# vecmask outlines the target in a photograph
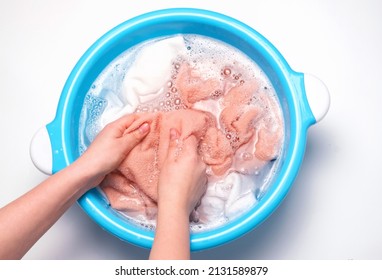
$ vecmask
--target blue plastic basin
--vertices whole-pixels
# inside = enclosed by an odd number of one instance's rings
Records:
[[[145,14],[126,21],[109,31],[92,45],[78,62],[72,71],[63,89],[58,106],[55,119],[46,126],[49,136],[52,154],[52,173],[59,171],[74,161],[79,155],[79,120],[85,96],[95,79],[110,62],[127,49],[146,40],[174,34],[186,33],[198,34],[211,37],[225,42],[239,49],[255,61],[267,75],[275,89],[281,104],[285,125],[285,140],[278,169],[267,192],[257,205],[241,216],[221,227],[203,232],[191,234],[191,250],[199,250],[214,247],[236,239],[254,228],[266,219],[280,204],[290,189],[301,165],[305,148],[308,127],[316,122],[317,118],[313,114],[311,109],[312,105],[307,97],[304,79],[305,75],[293,71],[282,56],[270,42],[252,28],[233,18],[213,12],[204,10],[183,8],[160,10]],[[82,196],[78,202],[86,213],[105,230],[123,240],[142,247],[150,248],[153,242],[154,232],[137,226],[131,223],[116,211],[112,209],[99,188],[95,188]],[[325,114],[328,108],[323,108]]]

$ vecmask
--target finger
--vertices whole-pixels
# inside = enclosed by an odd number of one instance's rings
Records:
[[[197,139],[194,135],[190,135],[190,136],[185,139],[184,138],[183,144],[184,150],[187,152],[192,152],[197,153],[197,147],[198,143]]]
[[[177,129],[173,128],[171,128],[169,134],[170,132],[170,141],[169,145],[171,146],[175,146],[175,147],[177,146],[177,142],[179,141],[180,134]]]
[[[168,133],[168,146],[166,159],[173,160],[177,158],[179,146],[181,144],[180,141],[180,134],[178,130],[174,128],[171,128]]]
[[[178,130],[174,128],[171,128],[169,132],[169,138],[168,149],[168,153],[171,153],[172,150],[178,148],[178,147],[180,143],[180,134]]]
[[[114,125],[118,127],[121,132],[123,132],[131,126],[134,122],[134,121],[138,119],[137,115],[135,114],[127,114],[116,120],[112,123]]]
[[[149,132],[150,130],[150,126],[148,122],[145,122],[142,124],[136,129],[124,135],[123,138],[127,146],[127,152],[131,151],[136,145],[142,141]]]

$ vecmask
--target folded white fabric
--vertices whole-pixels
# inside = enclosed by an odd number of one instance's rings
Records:
[[[156,99],[166,91],[167,83],[171,78],[173,67],[173,63],[175,59],[185,53],[186,49],[183,36],[176,36],[169,38],[160,40],[138,49],[130,68],[127,71],[123,80],[120,99],[111,102],[114,104],[108,104],[108,106],[102,115],[101,120],[102,128],[108,123],[126,114],[134,112],[140,104],[146,103]]]
[[[174,67],[172,64],[174,60],[186,50],[183,37],[181,36],[176,36],[168,39],[164,39],[156,42],[147,47],[143,47],[139,52],[134,62],[127,73],[123,82],[123,96],[125,99],[127,105],[134,109],[141,103],[145,103],[153,100],[165,91],[167,82],[171,79],[172,71]]]
[[[247,175],[243,175],[235,172],[229,174],[221,180],[208,183],[207,190],[201,201],[201,203],[197,210],[200,222],[207,223],[223,222],[227,219],[231,219],[236,217],[248,209],[255,204],[256,200],[254,195],[255,185],[254,181]]]

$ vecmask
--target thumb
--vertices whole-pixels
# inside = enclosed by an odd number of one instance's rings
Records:
[[[171,128],[169,132],[169,140],[167,153],[167,157],[172,159],[177,156],[177,153],[175,151],[179,148],[180,140],[180,134],[178,130],[174,128]]]
[[[173,128],[171,128],[170,131],[170,140],[169,145],[170,149],[172,147],[177,147],[179,140],[180,134],[177,129]]]
[[[146,123],[141,124],[138,128],[130,132],[123,135],[124,142],[126,143],[127,147],[127,152],[129,152],[139,143],[146,137],[150,130],[150,126],[149,123],[145,122]]]

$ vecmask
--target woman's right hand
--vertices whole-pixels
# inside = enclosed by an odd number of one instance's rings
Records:
[[[207,178],[206,173],[206,166],[197,152],[197,141],[196,137],[192,135],[185,139],[180,139],[180,133],[175,129],[170,129],[170,141],[167,155],[161,170],[158,185],[158,207],[171,207],[179,210],[184,209],[188,215],[190,214],[200,200],[206,189]]]
[[[158,184],[158,212],[156,232],[152,249],[150,255],[150,259],[190,259],[190,237],[189,216],[205,192],[207,179],[206,174],[206,166],[197,152],[197,139],[192,135],[184,139],[180,139],[180,133],[175,129],[171,129],[169,133],[170,141],[168,151],[160,172]]]

